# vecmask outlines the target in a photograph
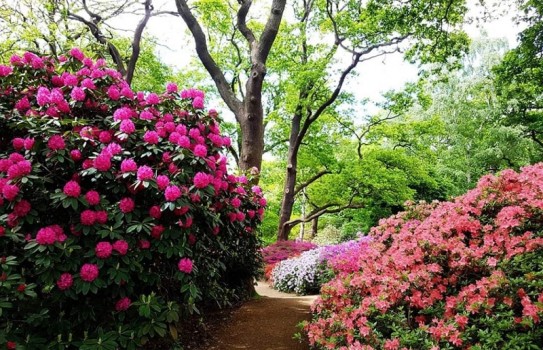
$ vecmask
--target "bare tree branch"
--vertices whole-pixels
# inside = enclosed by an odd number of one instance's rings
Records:
[[[137,25],[136,29],[132,43],[132,53],[127,67],[126,80],[129,85],[131,84],[136,66],[136,64],[139,58],[141,47],[140,49],[140,44],[143,32],[147,24],[152,12],[153,8],[152,4],[152,0],[146,0],[144,4],[145,14],[141,21]]]
[[[259,41],[259,51],[257,57],[259,62],[265,63],[278,32],[281,21],[282,15],[286,4],[286,0],[273,0],[270,14],[267,20],[266,24]]]
[[[237,0],[241,5],[237,13],[237,26],[239,30],[248,42],[252,48],[256,41],[254,34],[251,29],[247,27],[246,20],[247,15],[250,8],[252,4],[252,0]]]
[[[202,63],[215,83],[223,100],[232,111],[239,111],[242,107],[242,102],[238,100],[234,93],[232,91],[221,69],[219,68],[209,52],[205,35],[200,25],[187,4],[186,0],[175,0],[178,12],[187,25],[194,38],[197,53]],[[236,118],[240,117],[236,112]]]
[[[330,204],[320,208],[314,211],[309,215],[304,218],[300,218],[293,220],[288,221],[283,225],[292,227],[298,224],[308,222],[313,220],[325,214],[329,214],[338,213],[344,210],[349,209],[358,209],[366,207],[364,204],[358,204],[354,203],[352,204],[350,203],[330,210],[330,207],[339,205],[337,204]]]
[[[68,18],[78,21],[85,24],[88,27],[92,34],[98,42],[106,46],[113,60],[117,67],[117,70],[124,76],[126,76],[126,71],[124,63],[121,55],[116,46],[109,42],[100,29],[97,24],[82,17],[74,13],[68,12]]]
[[[320,178],[328,174],[332,174],[333,173],[329,170],[322,170],[306,181],[298,185],[294,192],[294,196],[295,196],[301,191]]]

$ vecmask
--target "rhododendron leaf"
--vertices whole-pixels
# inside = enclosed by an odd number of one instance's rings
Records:
[[[151,310],[149,305],[147,304],[142,304],[138,309],[139,315],[144,317],[149,318],[151,313]]]
[[[178,335],[177,328],[175,325],[171,324],[169,326],[170,337],[171,335],[172,339],[176,340],[178,339]],[[178,321],[170,317],[171,312],[167,314],[167,318],[166,318],[169,323],[173,322],[177,322]]]
[[[35,241],[30,241],[32,242],[29,242],[25,245],[24,249],[27,250],[34,248],[38,246],[38,243]]]

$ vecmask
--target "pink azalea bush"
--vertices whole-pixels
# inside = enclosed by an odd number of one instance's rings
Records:
[[[221,135],[216,112],[206,113],[203,109],[204,93],[193,89],[180,91],[171,83],[163,94],[133,92],[117,71],[107,68],[101,59],[93,61],[74,48],[67,57],[40,57],[31,53],[12,57],[10,66],[0,66],[0,253],[0,347],[11,344],[25,348],[137,349],[153,337],[170,337],[169,326],[194,311],[202,303],[225,304],[257,274],[260,266],[259,242],[254,233],[263,216],[265,201],[259,188],[251,189],[246,178],[228,174],[225,154],[221,153],[230,140]]]
[[[543,163],[523,168],[519,174],[509,169],[497,176],[489,175],[482,178],[476,188],[450,202],[416,205],[403,212],[382,221],[370,233],[373,241],[359,253],[355,251],[337,258],[332,262],[336,277],[321,288],[321,296],[312,307],[313,318],[304,328],[313,347],[320,349],[488,349],[543,348],[543,328],[541,324],[543,312]]]

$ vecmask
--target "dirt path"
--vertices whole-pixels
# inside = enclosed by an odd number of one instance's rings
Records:
[[[307,344],[302,344],[293,338],[294,334],[300,330],[295,326],[300,322],[309,318],[309,305],[315,300],[316,296],[309,296],[299,297],[289,294],[281,293],[272,289],[265,283],[259,282],[255,289],[260,297],[246,303],[232,314],[231,318],[215,331],[208,347],[209,350],[233,350],[237,349],[260,350],[305,350],[309,349]]]

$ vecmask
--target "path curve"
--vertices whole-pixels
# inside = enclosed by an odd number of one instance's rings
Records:
[[[310,316],[309,306],[318,296],[297,296],[279,292],[270,288],[266,282],[257,282],[256,291],[260,297],[247,302],[233,313],[229,320],[213,333],[208,350],[233,350],[237,349],[264,350],[309,350],[308,345],[293,339],[293,335],[299,331],[297,324],[304,320],[309,320]]]

